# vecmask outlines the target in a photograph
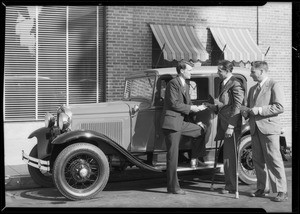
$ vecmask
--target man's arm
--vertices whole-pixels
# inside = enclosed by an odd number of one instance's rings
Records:
[[[189,114],[190,110],[190,105],[184,103],[180,100],[179,99],[179,92],[180,94],[179,88],[175,83],[174,81],[170,81],[168,85],[167,84],[166,92],[165,101],[170,108],[170,109],[174,111],[179,112],[186,114]]]
[[[277,115],[284,112],[284,108],[282,104],[284,102],[284,98],[282,90],[279,84],[275,82],[271,88],[271,97],[269,102],[268,100],[268,105],[253,107],[250,112],[251,115],[260,115],[266,117]]]
[[[284,103],[284,97],[283,92],[281,88],[279,83],[274,83],[274,84],[271,90],[271,104],[264,106],[262,106],[261,112],[258,113],[262,116],[267,116],[265,117],[276,115],[284,112],[284,108],[282,104]]]
[[[231,128],[236,126],[240,116],[240,108],[242,105],[244,98],[244,89],[241,85],[240,82],[236,81],[235,82],[231,90],[233,100],[232,107],[231,117],[229,119],[228,124],[229,122],[229,127],[231,127]]]
[[[193,112],[197,112],[201,110],[201,108],[195,105],[187,104],[186,104],[181,100],[179,98],[179,93],[181,93],[179,88],[176,84],[175,82],[171,81],[168,85],[166,89],[166,92],[165,101],[170,108],[171,110],[182,113],[188,115],[191,111]]]

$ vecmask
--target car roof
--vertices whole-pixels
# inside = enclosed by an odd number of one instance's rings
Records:
[[[127,77],[126,79],[131,78],[136,78],[146,76],[156,75],[159,76],[170,75],[174,77],[177,75],[176,68],[177,67],[169,67],[167,68],[161,68],[144,70],[144,71],[133,74]],[[216,75],[217,77],[217,66],[202,66],[196,65],[191,72],[192,77],[205,75]],[[250,68],[237,67],[233,67],[233,74],[239,74],[245,77],[247,81],[248,89],[252,86],[256,84],[250,76],[251,71]]]
[[[203,73],[210,74],[217,73],[217,66],[195,66],[191,72],[192,76],[194,74],[205,74]],[[153,70],[159,75],[169,74],[174,75],[172,74],[176,75],[177,74],[176,69],[175,67],[169,67],[171,68],[167,68],[151,69]],[[245,76],[250,75],[250,69],[239,67],[234,67],[233,69],[233,73],[239,73],[245,75]]]
[[[133,74],[129,76],[128,77],[128,78],[153,75],[157,75],[160,76],[164,75],[168,75],[177,76],[176,67],[169,67],[167,68],[161,68],[144,70],[144,71]],[[217,74],[217,66],[195,66],[191,72],[191,74],[192,76],[200,74]],[[233,69],[233,73],[238,73],[243,75],[247,79],[249,79],[250,75],[250,69],[248,68],[238,67],[234,67]]]

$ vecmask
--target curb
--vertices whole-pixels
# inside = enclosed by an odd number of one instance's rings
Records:
[[[41,187],[41,186],[36,184],[29,175],[19,175],[17,176],[5,176],[5,190],[13,190],[28,189]]]

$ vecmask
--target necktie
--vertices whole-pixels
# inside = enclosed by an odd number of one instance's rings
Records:
[[[253,99],[254,101],[255,102],[259,93],[261,89],[260,85],[258,82],[254,93]]]
[[[224,87],[225,86],[224,81],[224,79],[221,83],[220,81],[219,92],[219,96]]]

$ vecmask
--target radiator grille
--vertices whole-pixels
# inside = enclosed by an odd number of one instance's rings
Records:
[[[110,138],[116,142],[121,145],[122,143],[122,122],[107,122],[103,123],[83,123],[80,125],[81,129],[91,130],[96,131],[105,135]]]

